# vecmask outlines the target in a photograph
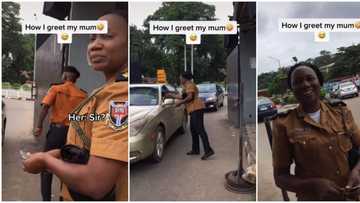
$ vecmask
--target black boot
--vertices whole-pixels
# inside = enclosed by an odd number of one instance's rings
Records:
[[[209,157],[215,154],[216,153],[212,150],[214,149],[209,148],[211,149],[205,153],[201,158],[203,160],[205,160]]]

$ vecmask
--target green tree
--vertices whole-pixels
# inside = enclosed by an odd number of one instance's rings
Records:
[[[263,73],[258,76],[258,89],[261,90],[259,89],[264,89],[269,88],[269,86],[275,76],[276,76],[277,72],[273,71],[271,72]]]
[[[149,74],[148,76],[155,77],[156,69],[162,66],[166,70],[169,83],[177,83],[179,74],[184,70],[184,47],[185,41],[184,36],[176,35],[149,35],[149,21],[154,20],[162,20],[166,21],[175,20],[179,21],[184,20],[194,21],[199,20],[215,20],[215,6],[197,2],[164,2],[158,10],[152,15],[148,16],[144,23],[145,31],[137,29],[134,25],[131,29],[131,52],[137,56],[131,59],[142,63],[146,70],[143,70],[144,75]],[[196,82],[209,81],[223,81],[225,77],[225,50],[223,44],[223,36],[215,35],[203,35],[201,45],[194,45],[194,75]],[[187,70],[190,70],[190,45],[187,45]]]
[[[360,72],[360,42],[359,44],[350,46],[348,47],[342,47],[338,48],[338,52],[335,55],[335,64],[330,74],[330,78],[335,78],[343,76],[352,75],[353,75]]]
[[[24,74],[26,72],[30,73],[30,76],[32,76],[33,69],[34,43],[34,36],[30,35],[25,36],[21,34],[21,26],[19,22],[20,18],[18,17],[20,8],[19,4],[12,2],[3,2],[2,5],[2,63],[3,76],[2,79],[4,82],[21,83],[25,82],[26,78]]]

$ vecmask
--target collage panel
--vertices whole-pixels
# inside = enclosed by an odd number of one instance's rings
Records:
[[[255,201],[256,151],[256,110],[256,2],[130,2],[130,104],[129,108],[130,128],[129,136],[130,150],[130,201]]]
[[[360,201],[360,111],[358,107],[360,103],[360,2],[296,2],[292,1],[274,2],[263,1],[247,2],[215,1],[142,1],[81,2],[71,1],[1,1],[2,13],[2,85],[1,129],[2,133],[2,190],[1,197],[3,201],[334,201]]]
[[[82,201],[100,200],[105,201],[128,201],[128,49],[128,2],[42,2],[2,2],[2,157],[2,201],[61,201],[65,200]]]
[[[358,159],[360,142],[360,113],[359,109],[360,69],[360,40],[359,35],[360,21],[358,17],[360,2],[258,2],[258,115],[259,119],[258,126],[258,201],[265,201],[302,201],[306,200],[317,201],[328,200],[346,201],[358,201],[360,178]]]

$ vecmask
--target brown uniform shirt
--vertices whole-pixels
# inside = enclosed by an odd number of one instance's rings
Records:
[[[83,115],[91,113],[95,113],[99,115],[107,115],[106,119],[102,119],[98,121],[93,121],[85,120],[80,122],[80,127],[84,130],[85,134],[91,138],[90,156],[91,155],[124,162],[128,163],[128,135],[127,120],[125,122],[124,115],[127,119],[128,81],[121,81],[119,82],[108,82],[103,89],[84,106],[82,108],[79,115]],[[119,177],[116,184],[116,200],[123,201],[128,201],[128,167],[122,167]],[[79,146],[83,146],[83,144],[79,136],[78,137],[76,131],[70,124],[68,135],[67,144],[73,144]],[[62,197],[66,200],[72,200],[72,199],[65,185],[62,190]],[[121,111],[117,110],[111,107],[113,102],[121,106]],[[116,119],[117,115],[121,115],[121,119]]]
[[[186,109],[189,114],[194,111],[206,108],[203,102],[199,97],[199,92],[197,87],[193,82],[189,81],[184,85],[184,90],[187,94],[192,93],[194,94],[194,97],[192,101],[188,103],[186,103]]]
[[[69,126],[68,114],[73,111],[78,104],[84,99],[86,98],[87,94],[83,91],[76,87],[74,83],[67,81],[63,84],[57,85],[53,85],[49,90],[46,96],[42,99],[42,104],[47,104],[45,105],[51,106],[51,111],[50,122],[64,125]]]
[[[352,143],[360,147],[360,131],[355,122],[350,111],[344,106],[333,107],[328,104],[321,102],[320,115],[320,123],[316,123],[303,111],[301,106],[294,110],[291,110],[285,117],[280,117],[273,122],[273,167],[278,169],[283,168],[288,168],[294,161],[295,165],[295,176],[302,178],[324,178],[333,181],[341,187],[345,186],[348,180],[349,172],[350,172],[347,158],[348,152],[352,147]],[[343,124],[342,115],[343,110],[345,113],[345,121],[348,130],[352,130],[352,135],[347,135]],[[297,194],[298,198],[312,200],[312,194]]]

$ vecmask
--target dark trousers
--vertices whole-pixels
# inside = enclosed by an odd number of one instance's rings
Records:
[[[59,126],[52,124],[51,124],[48,132],[46,136],[46,140],[44,150],[46,152],[54,149],[58,149],[65,145],[66,141],[67,134],[68,128],[67,126]],[[41,175],[41,191],[43,199],[43,201],[51,201],[52,178],[52,173],[46,172],[42,172]]]
[[[193,112],[190,113],[190,127],[192,138],[192,151],[195,152],[200,152],[199,135],[202,141],[205,153],[210,151],[211,150],[212,150],[209,143],[208,136],[205,130],[204,125],[204,112],[201,108],[201,110],[197,110]]]

